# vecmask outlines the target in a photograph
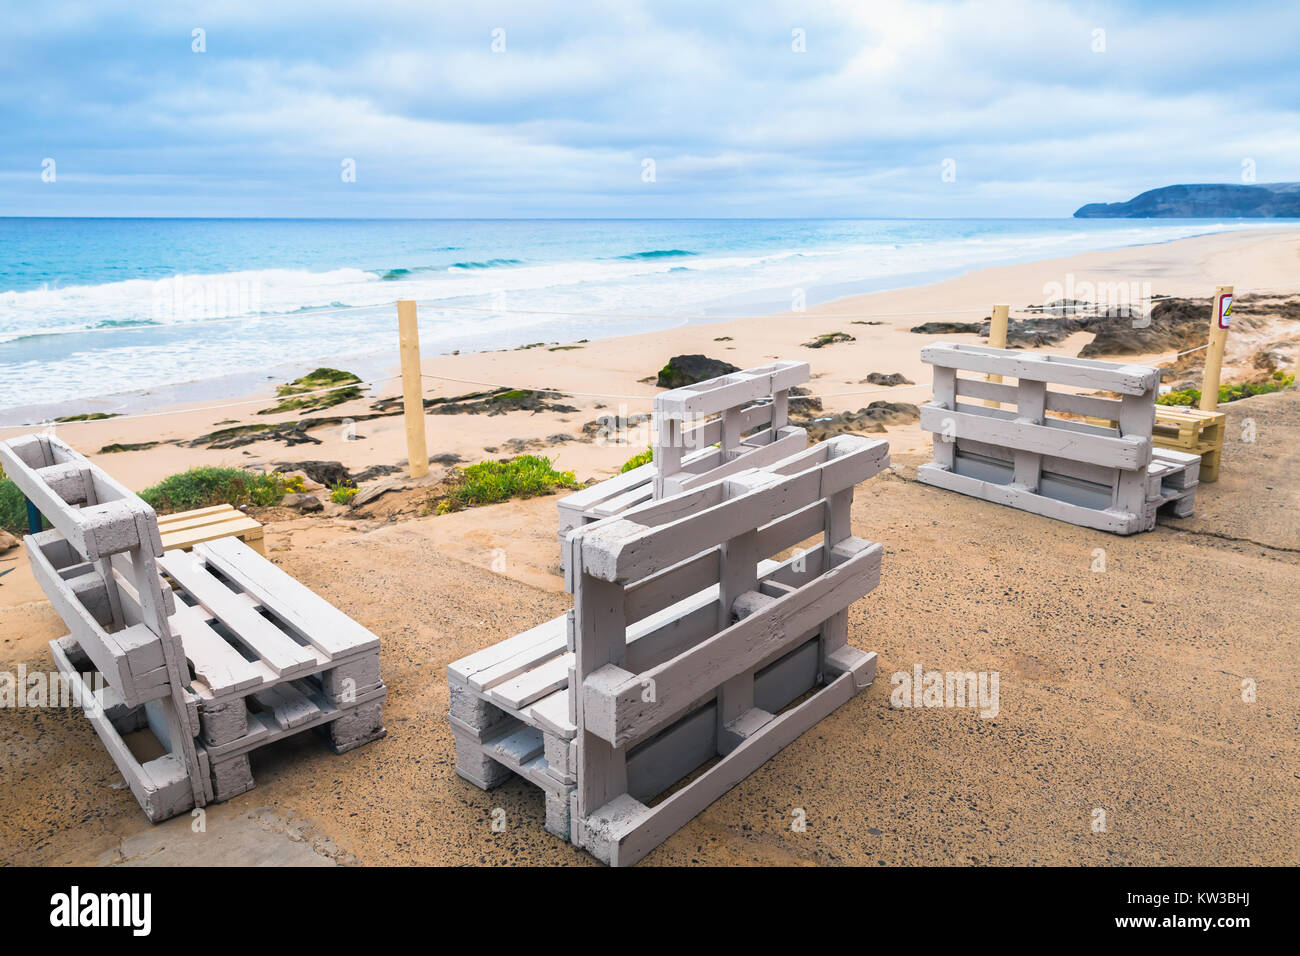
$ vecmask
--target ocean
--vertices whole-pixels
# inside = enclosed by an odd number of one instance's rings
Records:
[[[396,363],[395,299],[412,298],[419,302],[424,355],[596,338],[814,305],[846,295],[923,284],[986,266],[1277,224],[1268,222],[1169,220],[335,220],[0,218],[0,426],[82,409],[77,403],[110,395],[117,410],[242,391],[269,379],[284,380],[319,364],[348,368],[367,378],[387,373]]]

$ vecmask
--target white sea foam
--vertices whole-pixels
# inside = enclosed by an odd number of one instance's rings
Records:
[[[979,227],[938,223],[927,240],[846,243],[711,254],[622,257],[498,265],[481,268],[411,268],[406,274],[349,268],[320,271],[274,268],[84,285],[63,285],[0,293],[0,365],[5,381],[0,407],[52,403],[124,390],[179,384],[228,374],[231,370],[320,361],[394,349],[392,303],[402,297],[421,301],[422,343],[426,352],[506,347],[530,341],[566,341],[666,327],[724,311],[722,303],[762,303],[769,311],[788,307],[794,289],[886,288],[891,279],[954,273],[988,264],[1051,257],[1233,229],[1266,227],[1268,223],[1146,223],[1094,232],[1084,228],[1048,232],[1029,221],[1021,231],[964,235]]]

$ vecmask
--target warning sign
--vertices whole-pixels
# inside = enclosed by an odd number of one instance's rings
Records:
[[[1233,293],[1226,293],[1219,296],[1217,314],[1218,328],[1228,330],[1230,326],[1231,310],[1233,298]]]

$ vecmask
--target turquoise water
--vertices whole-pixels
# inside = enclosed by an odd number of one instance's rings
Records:
[[[17,219],[0,219],[0,409],[43,408],[97,396],[162,389],[256,371],[271,374],[318,363],[380,370],[395,361],[395,299],[419,300],[424,354],[616,335],[742,314],[783,311],[849,294],[922,283],[978,267],[1172,239],[1231,229],[1267,227],[1271,223],[1176,220],[333,220]]]

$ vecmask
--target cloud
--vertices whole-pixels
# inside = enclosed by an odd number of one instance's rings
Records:
[[[1243,2],[1226,15],[1212,4],[1012,2],[755,2],[720,11],[696,2],[426,4],[422,3],[55,3],[16,16],[0,43],[0,203],[9,214],[532,216],[570,215],[969,216],[1067,215],[1082,202],[1119,199],[1169,182],[1234,180],[1251,157],[1262,181],[1300,178],[1296,162],[1299,10]],[[58,161],[57,182],[40,180],[45,156]],[[207,52],[191,52],[191,30],[204,29]],[[343,159],[356,160],[356,183],[339,178]],[[644,158],[656,160],[656,182],[641,179]],[[944,182],[940,163],[951,158],[958,178]]]

